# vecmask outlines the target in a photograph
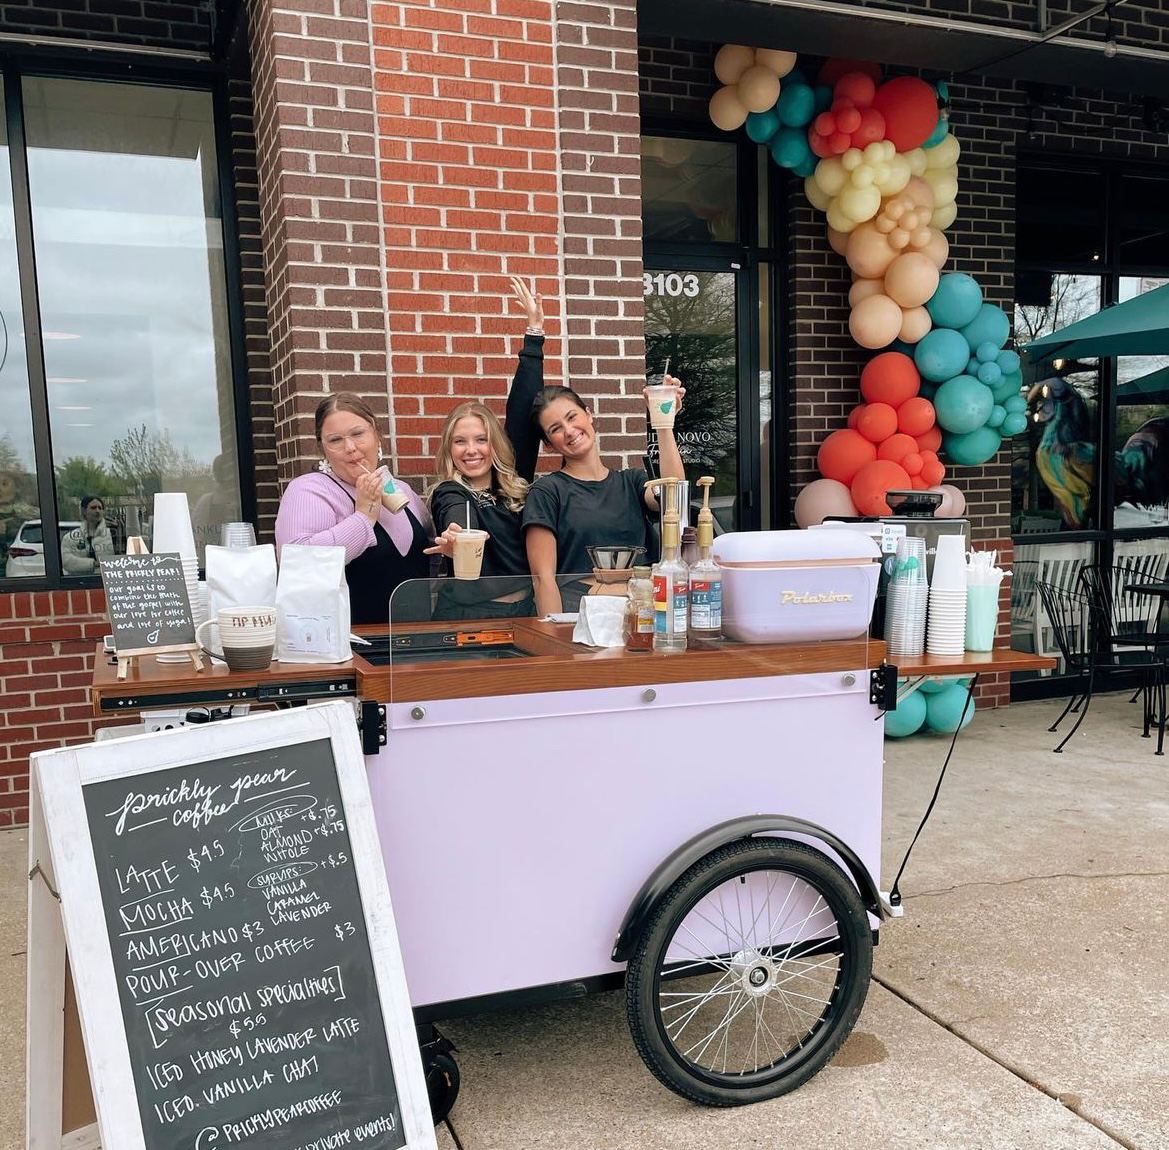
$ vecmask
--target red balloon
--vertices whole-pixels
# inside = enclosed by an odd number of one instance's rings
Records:
[[[901,464],[911,475],[915,473],[905,466],[905,459],[919,451],[916,441],[912,437],[902,433],[895,433],[878,445],[877,459],[887,459]]]
[[[834,97],[835,101],[848,100],[859,108],[866,108],[872,103],[876,89],[876,82],[873,77],[863,72],[851,72],[839,77],[834,86]]]
[[[916,477],[920,475],[924,464],[923,456],[917,452],[913,452],[906,455],[899,461],[901,465],[911,477]]]
[[[935,453],[931,452],[922,452],[923,465],[920,474],[922,479],[926,482],[927,486],[935,486],[940,484],[945,474],[945,469]]]
[[[942,433],[940,428],[935,425],[923,433],[915,437],[917,441],[919,451],[923,453],[929,451],[936,453],[940,448],[942,444]]]
[[[862,467],[876,459],[876,447],[857,431],[850,429],[841,429],[830,434],[820,446],[817,456],[817,466],[822,476],[848,484]]]
[[[867,401],[887,404],[898,409],[905,401],[918,395],[920,387],[920,377],[912,358],[900,352],[886,352],[876,356],[867,363],[861,374],[860,385],[863,396]]]
[[[932,403],[919,395],[904,401],[897,409],[898,430],[916,438],[925,434],[935,425],[936,415]]]
[[[881,69],[879,64],[873,61],[861,61],[842,58],[832,58],[825,61],[818,73],[816,83],[822,85],[833,85],[846,74],[854,72],[861,72],[872,78],[875,83],[879,83],[881,78]]]
[[[885,139],[886,129],[886,122],[884,117],[877,109],[870,107],[861,108],[861,121],[859,127],[851,134],[854,146],[862,148],[870,143]]]
[[[817,135],[828,137],[835,131],[836,123],[835,117],[831,111],[825,111],[818,115],[813,122],[813,128]]]
[[[865,408],[866,404],[859,404],[850,411],[847,421],[847,427],[855,429],[858,421]]]
[[[836,131],[829,139],[829,145],[831,154],[838,155],[843,155],[851,146],[851,137],[846,133],[842,131]]]
[[[879,444],[897,432],[897,412],[887,403],[876,402],[867,404],[858,419],[856,430],[872,443]]]
[[[851,135],[861,125],[861,111],[850,102],[838,101],[833,107],[837,128],[841,132]]]
[[[920,474],[911,477],[912,488],[916,490],[924,490],[930,486],[921,478]]]
[[[886,138],[893,142],[898,152],[907,152],[923,144],[937,125],[939,116],[936,92],[929,84],[917,77],[903,76],[884,83],[877,90],[871,105],[886,118]]]
[[[891,511],[884,497],[890,489],[906,489],[911,487],[911,478],[900,465],[888,460],[876,460],[861,468],[851,482],[850,489],[854,503],[860,515],[889,515]]]
[[[810,147],[813,153],[818,157],[822,159],[834,154],[831,149],[829,142],[829,137],[821,135],[813,131],[809,131],[808,138]]]

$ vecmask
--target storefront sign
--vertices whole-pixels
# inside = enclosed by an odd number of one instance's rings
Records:
[[[343,703],[38,756],[35,766],[61,899],[104,1145],[155,1150],[219,1150],[359,1145],[370,1150],[434,1147],[425,1089],[352,711]]]
[[[145,654],[195,646],[195,636],[184,571],[179,557],[172,555],[119,555],[110,557],[99,556],[100,571],[117,652],[122,655]]]

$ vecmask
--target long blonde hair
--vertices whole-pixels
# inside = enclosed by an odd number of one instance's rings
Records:
[[[442,431],[436,462],[437,479],[430,492],[443,482],[452,480],[461,484],[474,494],[474,490],[454,464],[451,447],[455,427],[461,419],[473,416],[481,421],[486,430],[492,454],[492,470],[489,491],[501,499],[512,512],[519,512],[523,508],[529,484],[516,473],[514,451],[497,416],[484,403],[469,401],[458,406],[449,413]]]

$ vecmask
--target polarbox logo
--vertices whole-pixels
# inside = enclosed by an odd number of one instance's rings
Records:
[[[781,605],[821,605],[852,602],[855,596],[850,593],[822,592],[802,592],[787,590],[782,592]]]

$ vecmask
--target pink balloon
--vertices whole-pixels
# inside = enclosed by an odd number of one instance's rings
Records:
[[[942,484],[939,489],[943,495],[943,507],[948,507],[946,513],[940,510],[935,513],[939,515],[944,514],[948,517],[961,517],[966,511],[966,500],[962,491],[957,487],[951,484]]]
[[[805,486],[797,497],[795,504],[795,517],[798,525],[805,528],[820,523],[828,516],[855,516],[857,512],[847,486],[835,480],[821,478]]]

